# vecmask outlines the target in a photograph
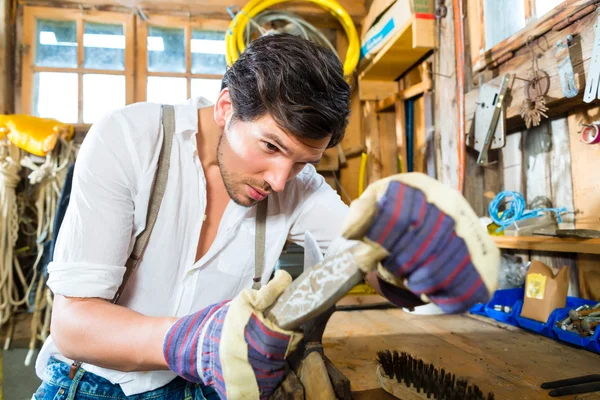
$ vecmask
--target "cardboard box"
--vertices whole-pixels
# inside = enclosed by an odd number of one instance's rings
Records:
[[[553,310],[565,307],[569,284],[569,269],[566,267],[561,268],[556,277],[551,268],[538,261],[532,261],[527,274],[526,279],[523,305],[521,313],[521,317],[532,319],[541,322],[546,323]]]
[[[360,58],[367,58],[381,49],[385,44],[399,29],[403,29],[413,16],[417,18],[430,19],[434,19],[434,0],[374,0],[367,15],[363,20],[361,48]]]

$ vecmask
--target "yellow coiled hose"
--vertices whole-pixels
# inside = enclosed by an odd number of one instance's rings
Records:
[[[281,3],[292,1],[293,0],[251,0],[235,17],[230,24],[226,36],[226,61],[229,68],[236,61],[241,53],[245,50],[246,46],[244,39],[244,32],[249,20],[268,8]],[[316,4],[325,9],[339,21],[343,27],[347,36],[349,44],[344,64],[344,75],[348,77],[352,74],[357,65],[359,60],[360,46],[358,34],[351,18],[341,5],[334,0],[303,0]]]

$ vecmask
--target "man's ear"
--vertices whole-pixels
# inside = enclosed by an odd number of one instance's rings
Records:
[[[216,101],[214,108],[214,117],[215,121],[221,128],[225,127],[226,123],[230,118],[233,113],[233,109],[229,92],[228,88],[224,88],[220,93]]]

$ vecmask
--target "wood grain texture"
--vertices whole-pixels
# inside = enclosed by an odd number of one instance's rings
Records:
[[[498,247],[502,249],[512,249],[533,250],[539,252],[554,252],[577,253],[600,254],[600,239],[587,239],[565,238],[537,236],[494,236],[493,239]],[[553,262],[547,260],[549,267]]]
[[[201,15],[224,18],[230,20],[231,18],[227,11],[227,7],[237,7],[240,9],[247,4],[248,0],[234,0],[224,3],[219,0],[173,0],[169,1],[161,0],[66,0],[62,1],[54,0],[20,0],[20,3],[53,6],[59,5],[76,7],[80,4],[87,8],[96,6],[103,7],[113,7],[129,9],[135,9],[139,7],[149,14],[154,12],[163,14],[169,12],[185,13],[190,12],[196,15]],[[353,19],[355,23],[360,23],[360,21],[366,14],[365,2],[361,0],[338,0],[340,4]],[[326,14],[323,9],[316,5],[305,2],[297,2],[296,4],[279,6],[301,14],[312,15]]]
[[[14,108],[13,102],[14,94],[14,88],[12,78],[13,65],[14,57],[12,57],[13,27],[11,23],[11,6],[12,2],[8,1],[4,1],[0,3],[0,114],[12,113]]]
[[[549,117],[559,116],[573,108],[581,105],[585,86],[586,73],[589,69],[589,66],[594,38],[594,26],[597,20],[596,14],[592,13],[581,19],[559,32],[550,30],[544,37],[537,40],[534,44],[534,49],[538,57],[538,67],[548,73],[550,80],[550,86],[546,98]],[[577,96],[569,99],[564,96],[558,73],[558,68],[554,45],[559,40],[567,35],[572,35],[574,39],[569,49],[575,75],[575,79],[579,92]],[[515,52],[515,56],[492,71],[488,83],[498,85],[504,74],[511,72],[523,79],[529,79],[531,73],[532,59],[531,50],[524,47]],[[525,125],[519,111],[525,97],[525,86],[527,82],[520,80],[514,80],[505,103],[506,124],[509,130],[522,129]],[[465,99],[465,105],[467,124],[467,131],[472,122],[472,118],[476,106],[478,90],[474,89],[468,92]]]
[[[458,126],[456,96],[456,75],[455,71],[456,65],[453,19],[452,7],[448,6],[448,14],[445,18],[440,20],[439,41],[439,49],[436,61],[439,65],[434,72],[435,86],[435,130],[436,142],[439,143],[439,148],[436,144],[436,150],[439,155],[437,167],[437,179],[443,183],[458,189],[458,152],[456,132]],[[467,166],[467,171],[472,172]]]
[[[304,388],[305,396],[305,400],[335,400],[336,398],[324,361],[320,354],[314,350],[303,360],[299,369],[298,375]]]
[[[353,393],[379,388],[376,376],[376,351],[386,349],[404,351],[463,377],[480,387],[482,391],[492,391],[497,399],[521,399],[525,400],[545,398],[539,387],[542,382],[563,379],[589,373],[600,373],[600,365],[597,354],[579,350],[550,339],[514,327],[510,330],[498,327],[505,325],[491,321],[485,322],[463,315],[421,316],[409,314],[397,309],[344,312],[334,313],[326,329],[323,341],[326,355],[351,381]]]

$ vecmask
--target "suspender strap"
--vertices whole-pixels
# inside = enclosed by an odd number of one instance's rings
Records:
[[[264,269],[265,251],[266,220],[267,212],[267,205],[268,197],[261,201],[257,205],[256,221],[255,230],[255,274],[253,286],[253,289],[259,289],[261,286],[261,282],[262,274]]]
[[[162,122],[164,135],[155,178],[149,202],[145,228],[136,241],[132,252],[126,263],[126,270],[121,284],[112,303],[117,303],[127,282],[135,270],[145,250],[147,245],[158,214],[167,183],[173,137],[175,129],[174,108],[172,105],[162,105]]]
[[[162,200],[166,187],[170,162],[173,135],[175,130],[174,107],[171,105],[162,105],[162,111],[163,141],[159,157],[156,175],[149,201],[148,210],[145,229],[136,240],[132,253],[126,263],[126,271],[123,277],[122,282],[112,302],[116,304],[120,297],[127,282],[137,266],[148,243],[150,235],[155,223]],[[70,379],[74,378],[77,371],[83,362],[74,360],[70,368],[69,375]]]

